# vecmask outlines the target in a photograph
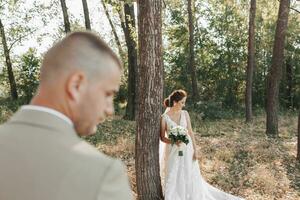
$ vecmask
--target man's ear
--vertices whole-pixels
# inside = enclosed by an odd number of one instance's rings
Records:
[[[80,100],[81,95],[85,89],[87,84],[86,79],[87,81],[86,76],[83,72],[79,72],[77,71],[70,75],[67,81],[66,87],[66,91],[69,98],[74,101],[77,102]]]

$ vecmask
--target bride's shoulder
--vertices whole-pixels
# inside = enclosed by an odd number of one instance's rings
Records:
[[[182,110],[185,116],[189,117],[189,114],[187,110]]]
[[[188,111],[187,110],[183,110],[182,111],[184,114],[188,114]]]
[[[164,119],[166,117],[166,113],[162,113],[164,114],[161,114],[161,119]]]
[[[162,117],[166,117],[171,116],[169,115],[170,111],[166,111],[160,116]]]
[[[165,113],[161,115],[160,119],[161,123],[167,123],[168,120],[166,114]]]

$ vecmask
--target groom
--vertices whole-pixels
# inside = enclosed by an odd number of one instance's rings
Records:
[[[24,106],[6,123],[0,126],[0,199],[7,200],[131,200],[132,196],[124,165],[120,161],[106,156],[78,137],[95,133],[97,124],[113,113],[113,97],[119,88],[122,65],[120,61],[110,48],[97,36],[89,32],[73,32],[55,45],[45,54],[41,68],[40,83],[37,93],[33,98],[30,105]]]

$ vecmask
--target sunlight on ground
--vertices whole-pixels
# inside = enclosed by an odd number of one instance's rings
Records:
[[[217,121],[202,121],[194,122],[194,129],[197,133],[196,138],[202,175],[209,183],[227,192],[238,195],[250,200],[269,200],[273,199],[292,200],[300,199],[300,164],[296,164],[296,134],[297,120],[296,116],[284,116],[280,118],[280,138],[276,139],[270,139],[265,136],[265,127],[264,115],[255,119],[252,124],[246,125],[242,119],[223,120]],[[126,163],[130,180],[134,195],[136,196],[136,187],[134,161],[134,123],[118,119],[109,121],[99,127],[101,133],[103,128],[109,133],[111,128],[119,130],[117,137],[110,136],[99,142],[93,139],[93,142],[99,150],[110,155],[121,159]],[[110,140],[109,144],[104,140]],[[108,139],[112,137],[115,139]]]
[[[191,113],[192,120],[197,144],[197,149],[202,176],[211,184],[227,192],[244,197],[248,200],[293,200],[300,199],[300,163],[296,163],[296,151],[297,139],[296,135],[297,123],[297,116],[288,114],[281,116],[279,126],[280,137],[276,139],[266,138],[265,131],[265,116],[256,117],[252,124],[245,124],[243,119],[236,119],[212,121],[202,121],[195,113]],[[113,157],[120,158],[126,164],[131,185],[135,196],[136,196],[135,165],[134,157],[135,143],[135,122],[123,120],[120,116],[116,116],[100,125],[96,134],[85,139],[101,151]],[[12,115],[12,112],[1,109],[1,122],[6,121],[8,117]]]

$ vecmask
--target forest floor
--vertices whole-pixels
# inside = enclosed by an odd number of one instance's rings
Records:
[[[241,118],[212,121],[207,120],[203,121],[196,113],[190,113],[192,122],[194,129],[201,172],[206,181],[218,188],[236,195],[243,197],[248,200],[293,200],[300,199],[300,163],[296,161],[297,131],[297,118],[296,114],[285,114],[280,116],[279,131],[280,133],[279,138],[273,139],[266,137],[265,132],[265,115],[256,116],[252,124],[245,124]],[[127,166],[128,174],[134,195],[136,197],[135,164],[134,160],[135,128],[135,122],[123,120],[120,116],[116,116],[112,119],[108,119],[98,127],[97,133],[84,139],[91,143],[99,150],[111,156],[123,160]],[[1,104],[0,107],[0,124],[4,122],[13,112],[9,110]]]
[[[230,193],[241,196],[248,200],[293,200],[300,199],[300,163],[296,162],[297,130],[297,116],[292,114],[286,114],[280,117],[279,130],[280,134],[278,139],[272,139],[265,136],[265,116],[262,115],[255,118],[252,124],[245,124],[243,119],[236,119],[212,121],[202,121],[195,113],[191,113],[192,120],[197,144],[197,148],[202,176],[211,184],[218,188]],[[126,163],[131,185],[133,189],[134,196],[136,196],[135,165],[134,159],[135,131],[135,123],[130,121],[123,120],[119,115],[99,125],[97,134],[86,139],[93,144],[101,151],[113,157],[120,158]]]

